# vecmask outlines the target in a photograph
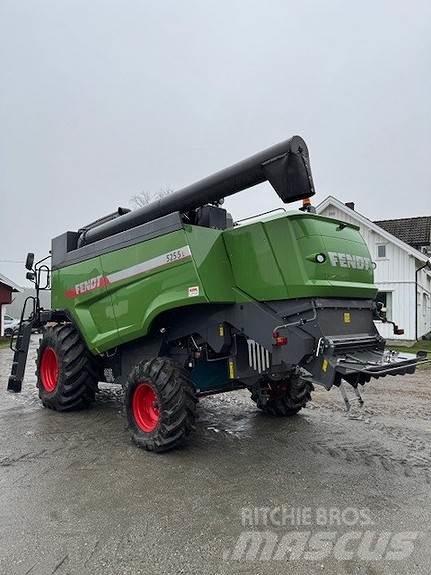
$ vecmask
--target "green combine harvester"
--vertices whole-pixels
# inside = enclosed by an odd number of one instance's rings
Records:
[[[417,364],[426,360],[425,355],[399,354],[385,349],[385,340],[378,334],[373,319],[385,320],[375,299],[377,291],[373,281],[373,261],[356,225],[313,214],[306,201],[315,193],[306,144],[300,137],[295,136],[241,162],[134,211],[121,209],[76,231],[69,231],[52,240],[51,268],[42,260],[35,265],[33,254],[27,255],[28,278],[36,284],[36,296],[25,303],[17,337],[10,342],[15,355],[7,389],[21,392],[31,332],[36,328],[43,329],[37,356],[37,384],[42,405],[62,412],[85,407],[94,400],[99,381],[118,382],[125,388],[125,406],[132,437],[138,446],[154,451],[164,451],[179,445],[194,428],[198,397],[247,387],[258,408],[273,416],[292,416],[308,403],[314,384],[340,387],[347,406],[349,402],[341,381],[349,382],[361,402],[358,386],[380,376],[414,373]],[[268,180],[284,204],[306,199],[304,211],[282,212],[236,225],[222,206],[223,198]],[[52,310],[40,309],[39,292],[52,282]],[[395,333],[403,332],[393,323]]]

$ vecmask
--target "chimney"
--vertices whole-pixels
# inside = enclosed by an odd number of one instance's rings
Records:
[[[347,202],[345,203],[346,207],[347,207],[354,211],[355,209],[355,203],[353,202]]]

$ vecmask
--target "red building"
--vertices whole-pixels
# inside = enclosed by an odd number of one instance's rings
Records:
[[[4,330],[4,306],[12,302],[12,294],[15,292],[19,292],[22,290],[14,282],[6,277],[0,273],[0,337],[3,336]]]

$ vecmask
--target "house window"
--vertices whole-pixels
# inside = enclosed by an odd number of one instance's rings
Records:
[[[386,258],[386,244],[381,244],[377,245],[377,258],[384,259]]]
[[[424,293],[423,294],[423,308],[422,312],[425,316],[428,312],[429,304],[429,298],[428,294]]]
[[[392,292],[382,292],[377,293],[376,300],[377,302],[381,302],[383,305],[381,313],[388,321],[392,321]]]

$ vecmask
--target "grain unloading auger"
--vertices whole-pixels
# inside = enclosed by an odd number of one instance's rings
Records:
[[[221,204],[223,198],[268,180],[284,204],[311,197],[314,192],[307,145],[297,136],[135,211],[119,210],[75,232],[67,232],[52,241],[52,310],[42,310],[36,296],[29,319],[23,319],[15,344],[14,361],[8,389],[20,392],[32,328],[45,326],[37,356],[37,384],[43,405],[62,412],[86,406],[94,399],[98,381],[113,381],[124,384],[126,413],[133,438],[138,445],[154,451],[168,450],[184,440],[194,427],[197,397],[246,387],[261,411],[282,417],[295,414],[308,402],[314,383],[329,389],[346,381],[356,389],[372,378],[411,373],[426,357],[385,351],[385,340],[379,335],[373,320],[379,317],[370,253],[356,226],[305,211],[287,212],[235,226]],[[39,285],[43,269],[28,258],[29,277]]]

